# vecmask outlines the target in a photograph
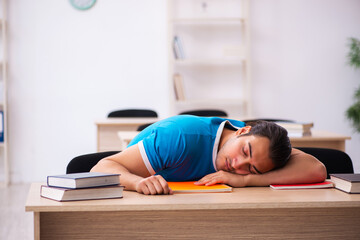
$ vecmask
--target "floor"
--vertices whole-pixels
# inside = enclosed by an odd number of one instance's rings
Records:
[[[25,212],[25,204],[27,196],[30,186],[30,184],[13,184],[7,187],[0,187],[0,240],[19,240],[17,239],[27,240],[34,239],[33,234],[33,212]]]

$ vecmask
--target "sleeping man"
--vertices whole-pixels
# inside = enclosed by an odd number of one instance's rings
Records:
[[[124,151],[101,160],[90,170],[96,172],[121,173],[121,184],[125,186],[125,190],[131,190],[146,194],[173,194],[167,181],[197,181],[196,184],[203,185],[212,185],[218,183],[224,183],[234,187],[259,186],[268,186],[272,184],[288,184],[322,182],[326,177],[326,167],[314,157],[296,149],[292,148],[286,130],[274,123],[262,121],[246,126],[244,122],[235,120],[213,117],[201,117],[186,115],[179,115],[162,120],[151,125],[138,134]]]

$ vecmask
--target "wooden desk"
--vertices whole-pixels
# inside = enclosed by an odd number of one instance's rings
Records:
[[[100,121],[96,121],[97,129],[97,152],[108,151],[118,151],[123,149],[123,143],[120,139],[118,135],[118,131],[136,131],[139,126],[145,124],[152,123],[161,120],[158,118],[117,118],[113,119],[107,119]],[[312,136],[306,137],[291,137],[290,139],[293,147],[316,147],[337,149],[345,152],[345,141],[351,139],[350,137],[326,131],[312,130]]]
[[[39,197],[40,184],[32,184],[29,193],[25,209],[34,213],[35,239],[127,239],[277,239],[358,239],[360,235],[360,194],[348,194],[335,189],[285,190],[274,190],[268,187],[252,187],[235,189],[232,193],[177,194],[166,196],[147,196],[132,192],[124,191],[124,198],[118,199],[68,202],[64,203],[54,201]]]
[[[110,151],[117,151],[122,150],[122,141],[119,139],[118,134],[119,131],[136,131],[138,127],[142,125],[159,121],[159,118],[108,118],[103,120],[95,122],[97,129],[97,152]]]
[[[120,139],[121,143],[121,150],[125,149],[127,146],[138,133],[141,133],[138,131],[120,131],[116,134],[118,134],[118,138]]]
[[[312,130],[312,136],[300,137],[290,137],[290,140],[293,147],[311,147],[328,148],[340,150],[345,152],[345,141],[351,139],[351,137],[338,134],[326,131]]]

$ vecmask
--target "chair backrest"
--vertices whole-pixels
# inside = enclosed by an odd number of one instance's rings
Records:
[[[74,173],[89,172],[93,166],[95,166],[100,160],[104,158],[115,154],[119,152],[120,151],[109,151],[107,152],[102,152],[94,153],[83,155],[78,156],[72,159],[67,166],[66,173]]]
[[[227,117],[228,115],[225,111],[221,110],[211,109],[207,110],[199,110],[185,111],[178,114],[181,115],[192,115],[196,116],[211,117],[215,116],[218,117]]]
[[[276,122],[285,122],[292,123],[296,122],[294,120],[280,119],[264,118],[261,118],[257,119],[252,119],[244,120],[243,122],[247,123],[252,122],[261,121]]]
[[[108,118],[123,117],[150,117],[148,118],[152,117],[154,118],[158,117],[158,115],[155,111],[147,109],[122,109],[124,110],[119,110],[113,111],[108,114]]]
[[[208,116],[227,117],[227,113],[221,110],[196,110],[192,111],[188,111],[182,112],[178,115],[186,115],[203,116]],[[149,124],[144,124],[139,126],[137,129],[137,131],[141,131],[152,124],[154,123],[147,123]]]
[[[321,148],[310,148],[300,147],[296,149],[298,149],[315,157],[322,162],[325,166],[327,170],[327,178],[330,178],[329,174],[340,173],[354,173],[353,164],[351,158],[345,152],[333,149]]]
[[[154,123],[148,123],[146,124],[145,124],[138,126],[137,131],[141,131],[144,130],[144,129]]]

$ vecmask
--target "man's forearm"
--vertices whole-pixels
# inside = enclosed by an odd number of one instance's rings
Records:
[[[127,190],[131,190],[136,191],[136,184],[144,178],[131,173],[124,167],[120,164],[110,160],[104,159],[100,161],[91,169],[91,172],[96,172],[115,173],[120,174],[120,181],[121,185],[125,186],[126,191]]]
[[[267,186],[271,184],[287,184],[308,183],[321,182],[326,179],[326,169],[324,165],[312,156],[299,151],[297,151],[291,155],[289,162],[282,168],[278,169],[262,174],[257,175],[251,174],[245,176],[245,186]]]

